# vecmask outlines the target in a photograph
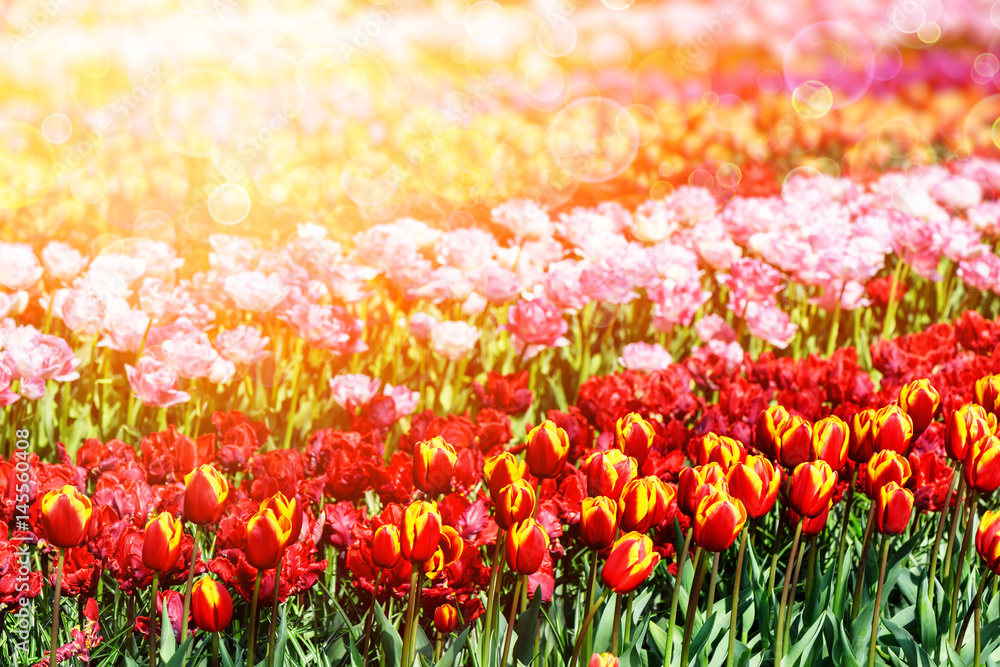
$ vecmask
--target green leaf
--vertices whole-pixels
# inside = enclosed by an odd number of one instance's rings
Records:
[[[610,651],[611,641],[611,636],[614,618],[614,603],[606,602],[594,637],[593,652],[599,652]]]
[[[918,593],[917,606],[917,618],[919,623],[920,633],[920,644],[927,650],[933,650],[937,643],[938,633],[938,620],[930,601],[926,579],[921,585]]]
[[[666,629],[655,623],[649,623],[649,633],[660,656],[665,656],[668,637]]]
[[[373,607],[375,611],[375,617],[379,626],[382,650],[386,658],[386,665],[399,665],[402,659],[402,640],[397,630],[386,617],[380,604],[375,603]]]
[[[170,621],[168,613],[168,607],[165,603],[162,608],[162,619],[159,627],[160,633],[160,647],[159,651],[161,661],[166,662],[172,658],[176,651],[176,641],[174,636],[173,627]]]
[[[835,621],[837,639],[831,652],[834,664],[846,667],[860,667],[860,663],[856,658],[846,629],[843,622],[839,621]]]
[[[274,650],[274,667],[283,667],[285,656],[288,637],[287,614],[287,605],[281,610],[280,624]],[[375,606],[379,606],[377,603]]]
[[[180,645],[169,661],[165,662],[163,667],[180,667],[184,662],[193,640],[192,636]]]
[[[782,656],[781,667],[792,667],[804,653],[808,655],[820,634],[820,630],[824,622],[825,616],[821,616],[809,628],[798,642],[791,646],[786,654]]]
[[[712,634],[717,615],[713,613],[704,623],[691,641],[689,659],[696,659]]]
[[[466,642],[471,630],[471,626],[468,626],[444,653],[434,667],[453,667]]]
[[[901,627],[889,619],[883,619],[882,625],[890,631],[902,650],[906,659],[906,664],[910,667],[930,667],[932,664],[928,655],[917,643],[910,634]]]
[[[513,651],[514,660],[521,663],[529,664],[533,658],[535,638],[538,631],[538,618],[542,600],[541,587],[537,585],[527,609],[518,617],[516,626],[517,638]]]
[[[854,655],[858,662],[867,662],[867,657],[869,645],[868,643],[871,635],[871,628],[874,612],[874,607],[875,601],[872,599],[862,607],[856,619],[852,622],[851,629],[851,644]]]

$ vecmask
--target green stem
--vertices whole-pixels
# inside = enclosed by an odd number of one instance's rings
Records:
[[[276,567],[274,583],[274,591],[272,603],[271,618],[271,622],[269,630],[268,647],[268,667],[273,667],[274,653],[274,645],[278,620],[278,612],[282,562],[280,559]]]
[[[518,577],[516,581],[511,603],[505,640],[501,656],[500,667],[506,667],[507,657],[509,652],[515,618],[518,607],[520,589],[524,578]]]
[[[624,626],[623,643],[626,648],[628,647],[630,640],[630,629],[632,618],[632,603],[633,595],[631,591],[626,597],[627,602],[626,605],[626,612],[624,622]]]
[[[964,476],[962,473],[962,466],[955,472],[959,477],[959,482],[955,505],[951,517],[951,524],[949,530],[949,536],[942,575],[946,580],[950,573],[954,542],[959,522],[959,514],[964,504],[966,490]]]
[[[49,664],[54,665],[59,662],[57,650],[59,646],[58,639],[58,635],[60,611],[61,588],[65,553],[63,549],[59,547],[58,552],[56,578],[54,589],[53,610],[51,637],[51,648]]]
[[[779,606],[778,619],[776,629],[775,654],[774,664],[780,666],[783,648],[783,640],[787,600],[790,581],[792,576],[802,530],[802,521],[800,520],[797,524],[792,543],[791,551],[786,569],[783,585],[781,600]]]
[[[735,577],[731,607],[731,617],[727,658],[727,667],[733,667],[734,661],[734,656],[736,632],[736,628],[738,620],[738,613],[740,589],[743,565],[744,554],[749,528],[749,524],[741,531],[740,545],[736,564]]]
[[[584,621],[574,646],[574,650],[568,667],[575,667],[583,645],[583,640],[586,635],[593,618],[604,599],[606,594],[602,594],[590,609]]]
[[[856,483],[860,466],[855,466],[850,485],[847,492],[841,526],[836,561],[836,565],[835,576],[839,578],[844,552],[846,542],[847,528],[850,521],[850,516],[855,498],[855,491]]]
[[[979,491],[973,491],[969,500],[969,507],[967,515],[966,527],[963,540],[956,565],[953,580],[949,626],[949,642],[954,642],[955,636],[955,628],[957,620],[957,603],[965,556],[969,547],[979,494]]]
[[[410,587],[406,617],[406,624],[401,667],[410,667],[412,664],[412,637],[416,635],[412,631],[412,626],[416,623],[415,616],[416,592],[419,582],[419,563],[412,563],[412,570]]]
[[[860,610],[860,604],[865,581],[865,575],[867,555],[873,532],[875,507],[874,502],[868,515],[858,570],[857,578],[853,595],[851,616],[852,622],[856,617]]]
[[[156,667],[156,644],[158,612],[157,613],[158,579],[159,572],[154,571],[153,575],[151,599],[149,649],[149,661],[150,667]]]
[[[681,662],[682,667],[688,665],[689,654],[695,616],[697,612],[699,599],[706,568],[705,553],[699,546],[696,550],[696,565],[694,578],[689,596],[682,647]]]
[[[709,582],[708,599],[706,609],[706,615],[711,616],[714,607],[719,565],[720,557],[720,552],[715,552],[713,559],[713,564]]]
[[[884,582],[888,551],[890,540],[889,535],[883,535],[882,542],[881,562],[877,589],[876,593],[868,660],[868,667],[874,667],[880,616],[880,608],[883,591]]]
[[[934,607],[937,586],[936,585],[936,572],[940,558],[939,547],[943,534],[946,523],[946,519],[951,500],[955,487],[956,478],[961,476],[954,473],[946,495],[945,501],[940,511],[937,528],[929,555],[928,591],[930,600],[931,607]]]
[[[832,322],[827,345],[826,356],[831,357],[836,348],[837,340],[839,331],[841,311],[842,307],[841,304],[846,286],[846,281],[844,281],[835,305]]]
[[[486,664],[488,657],[487,649],[493,630],[493,616],[495,608],[495,600],[497,593],[497,586],[499,574],[503,567],[503,561],[501,557],[501,553],[502,537],[498,535],[495,543],[491,571],[491,577],[487,597],[487,605],[484,624],[483,646],[481,658],[481,663]]]
[[[996,576],[993,571],[987,569],[983,574],[976,594],[970,607],[965,616],[960,629],[956,637],[956,642],[955,647],[956,651],[960,651],[971,619],[979,611],[981,603],[981,599],[987,585]]]
[[[371,651],[371,631],[375,605],[378,604],[377,597],[382,575],[382,570],[380,567],[377,573],[372,597],[372,601],[366,621],[364,647],[364,652],[362,662],[362,667],[367,667],[368,656]]]
[[[212,659],[211,663],[212,667],[219,667],[219,633],[215,631],[212,635]]]
[[[258,570],[254,586],[250,611],[248,637],[247,653],[248,657],[247,662],[247,667],[256,667],[255,653],[256,643],[257,617],[257,613],[260,585],[263,573],[263,570]]]
[[[613,656],[618,657],[619,653],[619,636],[621,612],[621,603],[622,597],[620,594],[616,594],[615,599],[615,604],[613,616],[613,623],[611,639],[611,652]]]
[[[809,556],[807,568],[805,587],[805,599],[808,601],[813,588],[815,570],[818,535],[811,536],[809,548]]]
[[[596,585],[596,580],[598,565],[598,551],[594,549],[591,565],[589,578],[585,598],[585,609],[589,611],[593,605],[593,597]],[[592,634],[589,628],[586,631],[586,635],[585,642],[588,655],[592,646]]]
[[[664,663],[664,667],[670,667],[671,658],[673,643],[673,631],[675,626],[677,609],[679,601],[679,596],[684,570],[686,566],[693,532],[693,528],[689,527],[685,539],[680,556],[677,561],[677,575],[674,580],[671,602],[671,606],[667,630],[667,643],[665,651]]]
[[[897,307],[897,296],[901,273],[904,263],[901,257],[897,256],[893,277],[893,282],[890,288],[890,296],[885,315],[882,331],[882,338],[886,339],[891,337],[894,331],[895,325],[895,315]]]
[[[188,620],[190,609],[192,591],[194,575],[198,558],[199,547],[198,539],[200,527],[196,523],[193,532],[193,538],[192,555],[186,584],[183,607],[183,611],[181,633],[180,637],[182,642],[187,639]]]
[[[287,422],[284,440],[284,448],[287,449],[290,447],[299,396],[299,390],[300,378],[302,374],[303,358],[303,339],[299,338],[296,342],[295,353],[296,370],[293,378],[291,399],[289,411],[286,415]]]

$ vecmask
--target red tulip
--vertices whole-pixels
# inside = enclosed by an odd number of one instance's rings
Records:
[[[773,405],[760,412],[756,418],[754,446],[762,453],[771,457],[775,457],[775,442],[777,433],[780,427],[791,416],[782,405]]]
[[[703,465],[713,462],[718,463],[727,473],[734,464],[742,462],[746,457],[745,449],[739,442],[727,436],[720,436],[711,432],[704,435],[700,443],[697,454],[698,464]]]
[[[500,491],[496,506],[495,521],[501,529],[508,529],[513,525],[526,519],[534,517],[536,500],[535,492],[527,481],[522,479],[510,484]]]
[[[191,598],[191,612],[196,625],[201,629],[208,632],[221,632],[227,628],[231,620],[233,612],[233,604],[231,596],[227,588],[221,583],[206,575],[197,581],[193,586]]]
[[[428,494],[437,495],[449,489],[457,460],[457,455],[454,447],[447,442],[439,435],[431,439],[417,443],[414,449],[412,472],[413,485]]]
[[[879,490],[890,482],[894,482],[900,486],[904,486],[912,475],[911,467],[907,459],[891,450],[885,450],[877,453],[869,460],[865,467],[865,485],[866,491],[870,497],[876,498]]]
[[[986,563],[987,568],[996,573],[1000,570],[1000,514],[992,511],[986,511],[981,518],[976,535],[976,549]]]
[[[401,552],[404,559],[416,563],[422,563],[432,558],[438,546],[442,523],[441,516],[438,511],[436,503],[423,501],[414,501],[406,508],[403,518],[403,526],[401,532]]]
[[[946,422],[945,437],[945,447],[949,457],[956,461],[964,461],[970,444],[978,439],[996,432],[996,418],[992,413],[988,414],[981,406],[973,404],[967,404],[950,413]]]
[[[825,461],[816,461],[803,463],[796,467],[790,476],[788,500],[789,504],[794,511],[805,518],[815,517],[822,513],[832,497],[837,481],[837,475]]]
[[[216,520],[229,493],[229,485],[225,478],[213,467],[209,465],[200,465],[185,476],[185,487],[183,506],[183,515],[186,520],[198,525],[204,525],[212,523]]]
[[[774,439],[774,455],[778,462],[783,466],[790,469],[801,463],[815,460],[816,453],[813,447],[813,432],[812,425],[805,419],[796,415],[792,415],[778,426]]]
[[[914,437],[918,436],[924,432],[933,419],[941,403],[941,396],[930,383],[929,379],[923,378],[914,381],[902,387],[897,403],[910,418],[913,424]]]
[[[688,517],[693,517],[702,498],[713,491],[718,490],[728,491],[725,473],[717,463],[710,464],[693,468],[685,468],[680,471],[677,495],[678,509]]]
[[[177,562],[181,553],[181,540],[183,532],[181,524],[168,512],[162,512],[155,518],[150,520],[146,525],[143,539],[142,560],[144,565],[147,569],[161,573],[173,567]]]
[[[834,471],[839,473],[844,467],[848,458],[850,430],[847,424],[837,416],[831,415],[816,422],[813,427],[812,447],[817,459],[826,461]]]
[[[986,435],[973,442],[967,450],[963,468],[964,477],[967,485],[981,493],[991,493],[1000,487],[1000,437],[993,435]]]
[[[656,477],[650,476],[634,480],[625,485],[618,503],[618,524],[622,531],[632,531],[645,532],[661,524],[666,518],[675,496],[675,490]]]
[[[546,420],[530,431],[527,438],[526,459],[528,468],[534,476],[540,479],[556,477],[562,472],[569,453],[569,441],[567,433],[550,420]]]
[[[490,492],[491,499],[496,502],[499,492],[506,486],[525,477],[526,464],[508,452],[503,452],[486,460],[484,466],[484,473]]]
[[[43,496],[40,507],[40,517],[47,541],[59,548],[76,547],[85,541],[89,530],[92,513],[92,504],[90,499],[76,490],[74,486],[66,485],[59,489],[52,489]]]
[[[383,525],[377,528],[373,536],[371,551],[373,563],[379,568],[388,569],[394,568],[402,558],[399,529],[393,525]]]
[[[528,519],[511,527],[508,532],[505,549],[506,563],[511,570],[519,574],[530,575],[538,571],[541,567],[545,554],[548,550],[549,542],[547,533],[540,523],[533,519]]]
[[[908,490],[902,488],[894,482],[890,482],[879,489],[876,501],[876,526],[879,532],[889,534],[901,534],[909,522],[912,511],[913,501],[913,494]]]
[[[292,523],[285,517],[279,517],[270,509],[262,509],[252,516],[247,524],[247,536],[246,557],[249,564],[260,570],[266,570],[275,568],[280,560],[291,537]]]
[[[617,501],[620,497],[624,486],[630,481],[636,478],[638,471],[638,465],[635,459],[627,456],[617,449],[613,449],[603,452],[599,451],[591,454],[586,460],[582,469],[586,473],[588,496],[605,496]]]
[[[659,560],[659,555],[653,548],[652,540],[646,535],[636,532],[628,532],[621,536],[614,544],[602,570],[602,580],[610,589],[619,594],[626,594],[634,590],[649,577]]]
[[[630,413],[616,422],[615,438],[615,447],[626,455],[636,460],[638,467],[642,466],[646,459],[651,448],[655,434],[655,430],[651,424],[636,413]]]
[[[727,475],[728,488],[731,495],[742,503],[748,515],[753,518],[758,518],[768,513],[775,504],[780,489],[780,468],[776,469],[766,457],[751,455],[746,458],[746,462],[734,465]]]
[[[457,609],[452,604],[444,604],[436,607],[434,611],[434,625],[437,632],[442,635],[448,635],[454,632],[458,626],[459,618]]]
[[[716,491],[704,497],[700,502],[694,517],[694,541],[706,551],[719,552],[728,549],[742,530],[747,518],[747,514],[741,502],[724,492]]]
[[[872,421],[872,436],[873,452],[889,450],[905,455],[910,445],[914,432],[912,420],[898,405],[890,404],[878,410]]]
[[[580,532],[581,542],[589,548],[600,550],[608,547],[613,543],[617,530],[617,505],[612,499],[605,497],[593,497],[583,499],[580,522]]]

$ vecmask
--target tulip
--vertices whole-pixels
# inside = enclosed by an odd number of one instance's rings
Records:
[[[973,442],[968,448],[962,470],[967,486],[981,493],[991,493],[1000,487],[1000,437],[993,435],[986,435]]]
[[[822,513],[832,497],[837,481],[837,475],[825,461],[816,461],[799,464],[790,475],[789,482],[788,502],[792,509],[804,518],[810,518],[815,517]]]
[[[513,572],[524,575],[530,575],[535,573],[541,568],[544,557],[548,550],[549,540],[546,532],[542,525],[533,519],[528,519],[513,526],[508,530],[505,548],[506,563]]]
[[[897,535],[902,533],[908,524],[911,516],[913,501],[913,496],[912,492],[901,487],[896,482],[890,482],[878,489],[878,494],[876,498],[876,510],[875,514],[876,528],[880,533]]]
[[[625,485],[618,503],[618,524],[622,531],[635,531],[643,533],[659,525],[666,519],[675,495],[673,487],[667,485],[657,477],[649,476],[634,480]]]
[[[581,542],[589,548],[597,550],[605,549],[613,543],[617,530],[617,505],[611,498],[603,497],[592,497],[583,499],[580,521],[580,532]]]
[[[615,448],[637,461],[638,468],[642,466],[646,459],[652,446],[655,433],[654,426],[636,413],[631,413],[617,420],[615,428]]]
[[[89,531],[93,507],[90,498],[80,493],[74,486],[66,485],[58,489],[52,489],[42,497],[40,509],[40,516],[46,540],[53,545],[61,549],[76,547],[84,542]]]
[[[436,503],[423,501],[414,501],[405,510],[403,518],[403,527],[401,533],[401,552],[404,559],[416,563],[421,563],[430,559],[433,555],[438,546],[442,522]]]
[[[872,436],[873,452],[890,450],[900,454],[905,454],[908,449],[914,433],[912,420],[899,406],[892,404],[879,409],[872,420]]]
[[[620,595],[630,593],[649,577],[659,560],[659,554],[654,550],[652,540],[646,535],[636,532],[626,532],[613,545],[601,573],[602,579],[609,588]]]
[[[996,417],[992,414],[988,414],[981,406],[973,404],[967,404],[952,412],[946,421],[945,438],[945,447],[949,457],[957,461],[964,461],[970,444],[978,439],[996,432]]]
[[[848,458],[850,430],[847,424],[837,416],[831,415],[816,422],[813,426],[812,448],[815,453],[817,459],[826,461],[836,473],[840,473],[843,469]]]
[[[569,441],[567,433],[550,420],[546,420],[541,424],[535,427],[530,431],[527,438],[526,459],[528,468],[532,475],[540,479],[550,478],[558,476],[563,469],[569,453]]]
[[[225,478],[213,467],[206,464],[196,468],[185,476],[185,487],[183,503],[183,515],[186,520],[199,526],[206,525],[215,521],[229,493],[229,485]]]
[[[900,486],[904,486],[912,475],[911,466],[906,458],[890,450],[885,450],[876,453],[868,462],[865,467],[866,474],[865,479],[866,491],[873,499],[877,498],[881,488],[892,482]]]
[[[762,453],[769,456],[774,456],[776,435],[781,424],[791,416],[782,405],[773,405],[760,412],[756,420],[754,446]]]
[[[273,569],[279,561],[291,537],[291,522],[285,517],[279,517],[270,509],[262,509],[252,516],[247,524],[247,544],[245,553],[248,563],[255,568],[261,570]]]
[[[156,646],[157,620],[156,604],[159,578],[159,574],[175,565],[181,553],[182,526],[169,512],[164,512],[148,522],[144,532],[142,558],[144,566],[153,571],[153,575],[151,599],[152,607],[150,615],[150,666],[156,665]]]
[[[829,514],[831,508],[833,503],[831,501],[819,515],[815,517],[802,519],[802,534],[806,536],[814,537],[820,534],[825,527]]]
[[[1000,572],[1000,512],[986,511],[981,518],[977,531],[975,541],[977,551],[985,562],[988,569],[994,572]]]
[[[372,562],[381,569],[390,569],[395,567],[402,558],[399,529],[393,525],[382,525],[376,529],[372,541]]]
[[[702,437],[697,454],[698,465],[705,465],[712,462],[718,463],[727,473],[734,464],[744,461],[746,457],[745,449],[739,442],[727,436],[720,436],[711,432]]]
[[[264,500],[261,504],[260,509],[271,509],[277,517],[284,517],[289,521],[291,528],[290,538],[288,544],[296,543],[300,535],[303,522],[303,512],[298,500],[294,496],[290,499],[286,497],[281,491]]]
[[[738,463],[731,468],[726,477],[730,494],[741,502],[749,517],[758,518],[768,513],[775,504],[780,488],[780,468],[776,470],[770,461],[763,456],[752,455],[747,457],[745,463]]]
[[[815,460],[817,454],[813,448],[813,429],[811,424],[801,416],[793,415],[777,426],[773,444],[775,457],[780,464],[790,469],[802,463]]]
[[[983,407],[986,412],[997,416],[1000,409],[1000,375],[990,375],[977,380],[974,385],[974,395],[975,403]]]
[[[450,565],[458,560],[461,556],[464,550],[464,540],[453,526],[444,525],[441,529],[438,550],[441,552],[444,566]]]
[[[500,491],[508,485],[525,477],[526,464],[507,451],[487,459],[484,464],[484,473],[491,498],[495,503]]]
[[[680,471],[677,493],[678,508],[685,516],[693,517],[700,501],[704,496],[715,490],[727,490],[726,477],[722,467],[715,462],[694,468],[685,468]]]
[[[700,502],[694,517],[694,540],[704,550],[717,553],[728,549],[733,543],[745,524],[747,515],[742,503],[725,492],[715,491],[704,497]]]
[[[452,633],[457,629],[459,620],[457,608],[450,604],[444,604],[436,607],[434,613],[434,624],[436,631],[442,635],[448,635]]]
[[[866,463],[874,453],[873,432],[873,424],[876,412],[874,409],[864,409],[853,415],[850,422],[851,428],[848,456],[853,461],[859,464]]]
[[[591,657],[587,667],[619,667],[619,658],[609,653],[606,652],[601,654],[594,653]]]
[[[60,613],[60,599],[65,553],[64,549],[78,546],[85,540],[90,526],[92,511],[92,502],[70,485],[66,485],[61,488],[51,490],[42,497],[40,508],[40,518],[47,540],[58,548],[56,579],[54,587],[53,613],[51,637],[50,665],[57,662],[58,632]]]
[[[608,497],[617,502],[620,498],[624,486],[638,475],[638,464],[634,458],[627,456],[617,449],[613,449],[603,452],[594,452],[585,461],[583,470],[586,475],[588,495]]]
[[[923,433],[932,421],[941,403],[941,396],[931,385],[929,380],[925,378],[916,380],[902,387],[898,400],[898,405],[912,420],[914,439]]]
[[[535,515],[536,498],[534,490],[528,482],[522,479],[510,484],[500,491],[496,506],[495,519],[498,526],[505,530],[510,528],[511,526]]]
[[[233,612],[233,601],[227,588],[219,582],[206,575],[195,583],[192,592],[192,606],[191,611],[195,624],[204,631],[213,633],[213,667],[218,667],[218,633],[226,629],[231,621]],[[154,598],[152,605],[155,614],[156,603]]]
[[[417,443],[413,453],[412,476],[414,486],[428,494],[435,495],[445,492],[449,489],[457,460],[457,455],[454,447],[447,442],[439,435],[430,440]]]

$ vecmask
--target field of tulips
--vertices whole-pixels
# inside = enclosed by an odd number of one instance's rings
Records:
[[[861,3],[614,0],[142,0],[5,0],[0,8],[0,637],[0,667],[996,667],[1000,648],[1000,2],[921,0]]]

